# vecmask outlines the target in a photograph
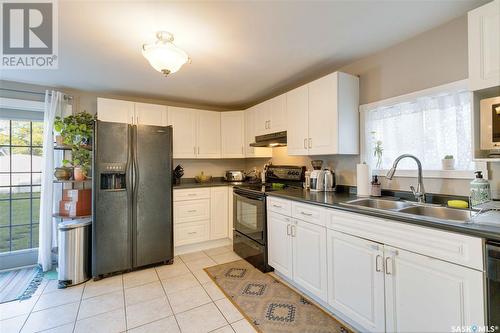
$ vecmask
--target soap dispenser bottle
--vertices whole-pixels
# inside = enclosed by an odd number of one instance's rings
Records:
[[[471,206],[473,207],[480,204],[487,202],[491,200],[491,194],[490,185],[488,181],[484,179],[481,171],[476,171],[475,173],[476,175],[474,180],[470,184],[470,194]]]

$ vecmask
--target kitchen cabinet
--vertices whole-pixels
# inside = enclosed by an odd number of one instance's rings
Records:
[[[197,111],[197,149],[196,158],[221,158],[221,141],[220,112],[208,111]]]
[[[458,328],[476,325],[480,327],[484,325],[483,272],[478,271],[450,263],[396,248],[385,246],[385,291],[387,332],[448,332]]]
[[[329,229],[327,233],[328,291],[328,303],[336,310],[346,315],[368,331],[375,332],[385,332],[385,305],[383,259],[384,254],[382,245],[375,242],[334,231]]]
[[[232,240],[233,238],[233,231],[234,227],[233,216],[233,208],[234,210],[233,203],[234,203],[233,198],[233,187],[229,185],[228,190],[228,238]]]
[[[309,129],[308,124],[309,120],[308,105],[309,101],[308,86],[304,85],[293,90],[287,93],[287,113],[289,118],[287,132],[287,151],[289,155],[308,155],[308,147]]]
[[[221,120],[221,140],[222,158],[245,158],[245,118],[244,111],[234,111],[232,112],[223,112],[220,114]]]
[[[97,98],[97,119],[103,121],[107,122],[126,123],[130,124],[134,123],[135,111],[135,107],[134,102],[111,99],[101,98]]]
[[[292,256],[291,225],[291,218],[283,215],[272,212],[268,213],[268,261],[269,265],[286,277],[292,280]]]
[[[474,91],[494,87],[500,86],[500,0],[495,0],[473,10],[468,13],[468,20],[469,82],[470,90]]]
[[[297,219],[293,219],[293,223],[291,226],[292,252],[293,260],[293,280],[305,289],[325,302],[327,301],[327,265],[326,256],[327,252],[325,228],[320,226]]]
[[[359,98],[359,78],[345,73],[335,72],[287,93],[287,103],[288,129],[289,155],[317,155],[340,154],[359,154],[359,118],[358,114]]]
[[[97,98],[97,114],[98,120],[109,122],[125,123],[138,125],[168,126],[167,118],[168,114],[167,109],[168,107],[164,105],[160,105],[143,103],[138,103],[127,101],[102,98]]]
[[[173,126],[173,152],[174,158],[221,158],[220,128],[220,112],[205,111],[178,107],[168,107],[168,118],[169,124]]]
[[[135,103],[135,119],[136,124],[144,125],[163,126],[167,126],[168,124],[167,117],[168,119],[168,113],[167,106],[163,105],[152,104],[142,103]]]
[[[244,119],[245,127],[245,157],[272,157],[272,148],[262,147],[251,147],[250,144],[255,142],[256,130],[256,124],[255,120],[257,112],[257,107],[253,107],[244,111],[245,121]]]
[[[256,135],[261,135],[283,131],[287,131],[287,118],[286,99],[286,95],[284,94],[266,101],[255,106],[256,114],[255,125],[255,129]]]
[[[197,110],[177,107],[169,107],[168,114],[168,119],[169,123],[173,128],[173,158],[196,158],[197,154]]]
[[[210,219],[210,240],[225,238],[229,237],[228,236],[228,205],[229,201],[228,196],[228,191],[227,187],[223,186],[223,187],[211,187],[210,212],[211,212]]]

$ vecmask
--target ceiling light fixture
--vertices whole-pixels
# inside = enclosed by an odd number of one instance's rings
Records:
[[[142,48],[142,52],[144,56],[149,62],[152,67],[166,76],[169,74],[177,72],[185,63],[190,62],[190,59],[186,52],[179,48],[173,43],[174,37],[170,32],[160,31],[156,33],[157,41],[153,44],[144,44]]]

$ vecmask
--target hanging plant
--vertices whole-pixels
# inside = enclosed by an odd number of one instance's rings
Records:
[[[68,116],[63,118],[59,117],[55,117],[54,127],[55,131],[59,132],[63,140],[63,144],[71,149],[71,160],[65,159],[61,162],[66,166],[71,166],[75,168],[75,180],[76,178],[76,168],[81,169],[82,175],[86,175],[90,167],[91,161],[91,151],[89,150],[91,145],[93,133],[93,126],[95,118],[96,117],[84,111],[83,112]]]

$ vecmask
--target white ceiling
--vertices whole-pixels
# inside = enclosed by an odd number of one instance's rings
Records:
[[[299,1],[196,2],[96,1],[59,1],[59,70],[6,70],[1,73],[2,79],[115,94],[159,98],[199,105],[237,108],[250,105],[326,71],[330,70],[414,36],[464,14],[485,1],[440,0],[416,1],[327,1],[321,2]],[[166,78],[152,68],[141,54],[142,43],[153,41],[157,30],[167,30],[174,34],[176,44],[190,55],[192,63]]]

